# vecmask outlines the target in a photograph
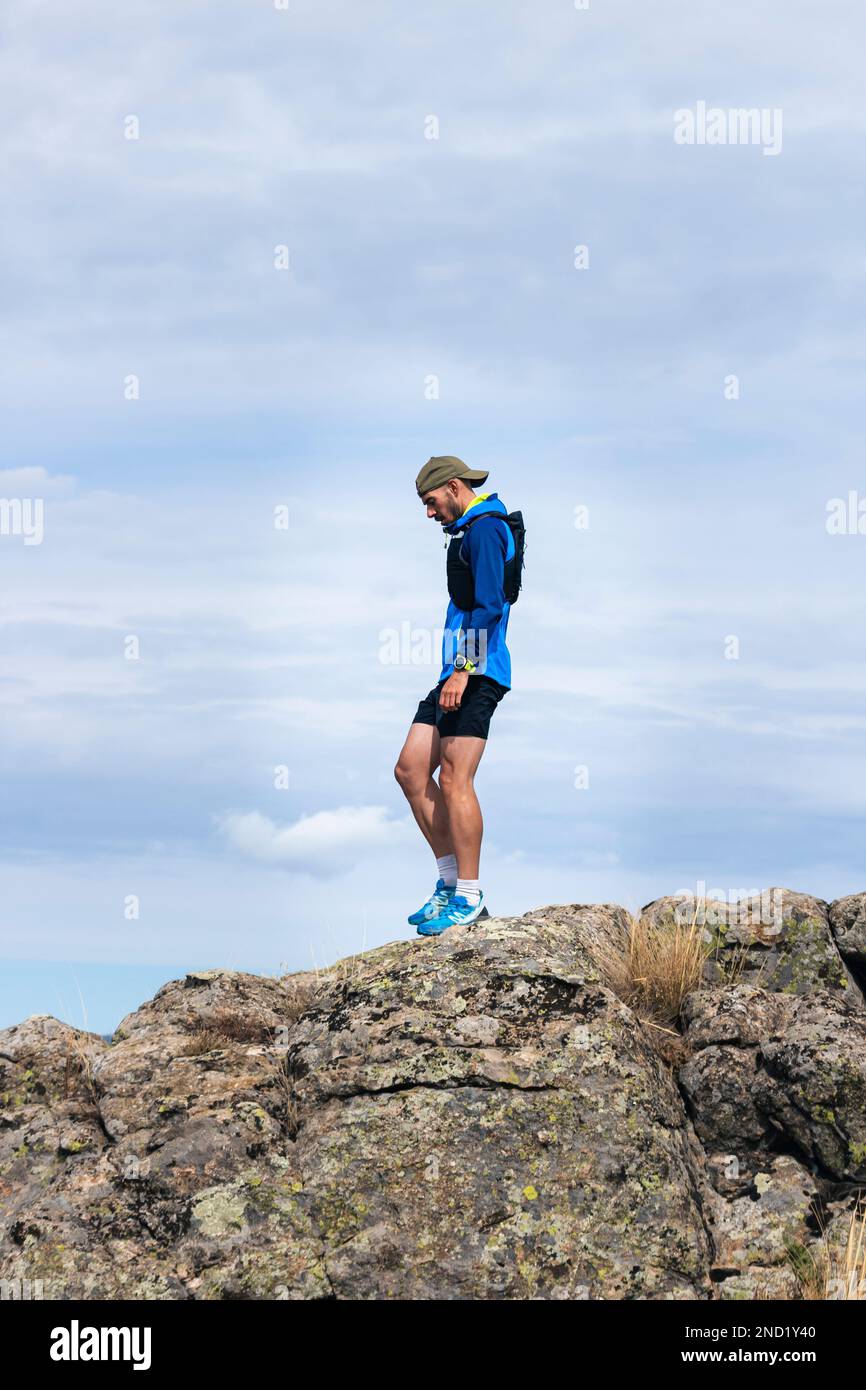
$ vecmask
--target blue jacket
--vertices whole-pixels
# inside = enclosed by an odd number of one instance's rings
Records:
[[[475,607],[471,612],[461,611],[449,600],[443,636],[441,682],[454,672],[454,655],[461,651],[478,664],[478,674],[484,674],[511,689],[511,658],[505,642],[510,606],[503,597],[504,563],[514,555],[514,540],[508,525],[486,522],[484,526],[474,525],[467,531],[463,554],[470,564],[474,583]],[[443,526],[443,531],[450,537],[460,533],[467,518],[482,511],[507,515],[507,509],[495,493],[481,495],[456,521]],[[467,646],[466,633],[471,634]]]

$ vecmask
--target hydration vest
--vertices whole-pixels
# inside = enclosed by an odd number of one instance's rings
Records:
[[[516,603],[521,588],[525,543],[525,529],[521,511],[506,514],[490,511],[480,513],[468,519],[460,535],[453,537],[447,551],[446,562],[448,590],[450,597],[460,611],[471,612],[475,606],[475,589],[470,563],[462,556],[463,543],[470,527],[488,518],[498,519],[508,525],[514,540],[514,556],[505,563],[503,584],[505,601],[511,605]]]

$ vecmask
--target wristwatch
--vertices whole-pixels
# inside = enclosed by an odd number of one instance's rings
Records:
[[[458,653],[454,659],[454,667],[456,671],[466,671],[471,674],[476,669],[475,664],[462,653]]]

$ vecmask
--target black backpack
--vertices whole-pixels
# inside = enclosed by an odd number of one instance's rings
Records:
[[[448,548],[446,562],[449,597],[461,611],[470,612],[475,606],[474,582],[469,562],[464,559],[462,552],[463,542],[470,527],[489,517],[496,518],[508,525],[514,540],[514,556],[504,564],[504,594],[506,602],[512,605],[517,601],[522,585],[522,571],[524,566],[525,528],[522,513],[518,511],[506,515],[488,510],[468,519],[461,535],[454,537]]]

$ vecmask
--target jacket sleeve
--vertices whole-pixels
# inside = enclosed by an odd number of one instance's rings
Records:
[[[507,528],[503,522],[486,521],[474,523],[467,533],[467,547],[474,583],[475,607],[468,616],[457,650],[475,664],[481,674],[485,673],[487,652],[504,611],[504,572],[507,550]]]

